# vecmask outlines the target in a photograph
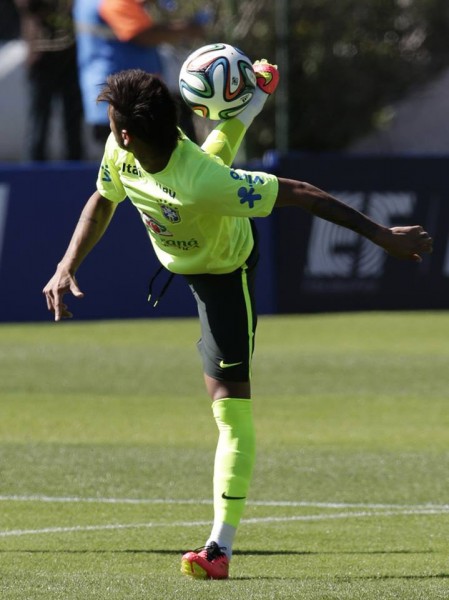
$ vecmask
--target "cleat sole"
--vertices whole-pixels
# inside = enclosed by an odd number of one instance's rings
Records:
[[[198,579],[209,579],[209,576],[205,570],[195,562],[191,562],[187,560],[182,560],[181,565],[181,571],[184,575]]]

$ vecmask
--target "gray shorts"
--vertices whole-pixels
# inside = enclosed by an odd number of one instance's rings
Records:
[[[201,338],[197,344],[202,358],[204,373],[217,380],[226,381],[245,382],[250,380],[251,360],[253,354],[257,321],[255,298],[255,280],[258,252],[256,234],[253,226],[255,241],[252,252],[244,265],[232,273],[221,275],[202,274],[185,276],[196,300],[201,326]]]

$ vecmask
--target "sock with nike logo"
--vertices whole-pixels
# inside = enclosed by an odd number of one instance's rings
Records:
[[[252,411],[252,403],[251,399],[225,398],[213,402],[212,406],[213,412],[219,431],[219,438],[215,457],[214,470],[214,523],[213,532],[218,538],[220,531],[229,531],[224,525],[231,526],[235,531],[241,519],[246,503],[246,499],[252,475],[255,457],[255,432]],[[226,545],[225,540],[213,539],[221,546]],[[233,549],[226,546],[226,552],[229,556]],[[225,538],[232,540],[228,532]],[[212,533],[210,539],[212,541]]]

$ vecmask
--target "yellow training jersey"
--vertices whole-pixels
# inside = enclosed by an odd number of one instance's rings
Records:
[[[232,272],[243,264],[252,250],[253,242],[249,218],[267,216],[272,210],[278,193],[278,182],[276,177],[270,174],[230,168],[218,158],[206,153],[184,136],[180,140],[165,169],[157,173],[150,174],[143,169],[132,153],[120,148],[111,134],[107,142],[97,181],[97,188],[100,194],[111,201],[118,203],[128,197],[140,213],[160,263],[172,272],[179,274],[220,274]]]

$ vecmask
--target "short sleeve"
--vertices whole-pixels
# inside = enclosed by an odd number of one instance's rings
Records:
[[[229,168],[220,161],[210,160],[203,167],[201,174],[197,179],[195,194],[195,204],[200,207],[206,213],[226,216],[249,217],[265,217],[272,212],[278,193],[278,178],[274,175],[263,172]]]
[[[105,147],[105,151],[103,156],[98,175],[96,184],[98,192],[104,197],[113,202],[119,203],[126,198],[126,192],[119,177],[119,165],[115,151],[116,145],[114,141],[112,133],[109,137]]]

